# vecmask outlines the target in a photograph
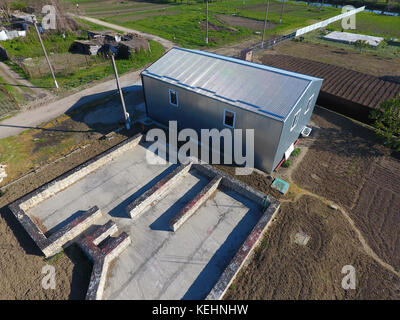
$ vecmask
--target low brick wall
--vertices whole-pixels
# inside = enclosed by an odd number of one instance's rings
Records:
[[[83,214],[72,221],[52,235],[48,238],[49,242],[49,245],[42,249],[42,250],[46,257],[51,256],[57,253],[61,250],[63,246],[83,232],[94,223],[97,219],[101,218],[102,214],[98,207],[96,206],[87,211]]]
[[[126,211],[128,215],[132,218],[138,217],[145,210],[154,202],[162,199],[163,196],[168,192],[171,187],[181,179],[184,175],[188,173],[193,163],[190,163],[185,165],[181,165],[178,167],[164,178],[158,182],[151,188],[130,204],[126,207]]]
[[[178,228],[198,210],[211,196],[215,192],[219,185],[221,181],[222,177],[216,175],[208,185],[202,189],[187,205],[180,211],[178,213],[169,223],[171,230],[175,232]]]
[[[51,256],[59,252],[65,244],[72,240],[94,223],[101,215],[100,210],[96,207],[92,208],[79,217],[76,218],[54,234],[47,238],[33,220],[29,216],[26,211],[43,201],[58,193],[112,160],[127,150],[135,147],[142,139],[142,135],[138,134],[128,139],[69,171],[55,179],[22,197],[9,205],[11,211],[43,253],[47,257]]]
[[[279,211],[280,202],[274,199],[270,199],[269,205],[260,219],[249,235],[225,270],[206,298],[206,300],[218,300],[222,299],[228,289],[239,272],[240,270],[249,258],[264,234],[272,220],[274,215]]]
[[[139,143],[142,137],[141,133],[135,136],[126,140],[104,152],[81,165],[71,170],[34,191],[21,199],[19,203],[22,210],[26,211],[43,201],[51,197],[57,193],[63,190],[112,160],[127,150],[134,148]]]
[[[103,296],[105,284],[110,263],[126,249],[130,245],[131,241],[130,237],[124,232],[115,238],[110,238],[106,245],[102,248],[98,248],[98,244],[105,239],[118,231],[116,224],[110,220],[104,225],[96,227],[96,229],[90,232],[86,232],[77,242],[80,247],[93,262],[93,267],[88,290],[86,296],[86,300],[101,300]]]
[[[89,227],[98,219],[102,216],[101,212],[97,206],[93,207],[76,218],[52,235],[50,237],[46,237],[39,228],[21,208],[16,204],[9,205],[10,209],[27,232],[46,257],[50,257],[60,252],[65,244],[72,240]]]
[[[222,176],[221,184],[225,187],[234,191],[241,195],[260,206],[263,207],[265,201],[266,195],[263,193],[236,179],[233,178],[229,175],[222,171],[215,168],[210,165],[206,164],[193,164],[193,168],[201,173],[206,176],[213,178],[216,176]]]

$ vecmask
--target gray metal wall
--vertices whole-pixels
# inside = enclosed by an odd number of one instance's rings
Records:
[[[322,80],[311,82],[310,86],[306,92],[303,95],[294,109],[286,120],[283,126],[282,134],[275,156],[273,163],[273,168],[275,168],[283,158],[285,152],[289,147],[293,143],[294,143],[299,136],[304,126],[308,125],[311,116],[313,112],[318,95],[322,84]],[[295,114],[297,113],[299,109],[301,109],[299,118],[297,126],[291,131],[291,128]],[[306,107],[309,99],[314,93],[314,96],[310,110],[305,114]]]
[[[200,130],[214,128],[221,130],[226,128],[223,124],[224,108],[236,112],[236,116],[235,129],[254,129],[255,159],[255,167],[267,172],[271,172],[279,162],[283,155],[285,150],[297,139],[301,129],[308,121],[313,109],[313,106],[306,116],[301,116],[296,129],[290,134],[282,132],[284,123],[262,115],[246,110],[231,105],[162,81],[143,75],[143,84],[145,92],[146,106],[149,117],[163,124],[168,125],[168,121],[175,120],[178,122],[178,129],[189,128],[195,129],[200,137]],[[172,89],[178,92],[179,107],[174,107],[169,104],[169,96],[168,89]],[[307,102],[310,94],[299,102],[301,105]],[[245,137],[243,134],[243,152],[245,152]],[[285,141],[280,143],[281,134]],[[315,94],[316,101],[318,91]],[[288,123],[292,121],[289,118]]]

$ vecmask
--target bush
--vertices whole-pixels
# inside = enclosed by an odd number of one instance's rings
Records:
[[[26,12],[27,10],[28,5],[24,2],[22,1],[15,1],[15,2],[11,4],[11,9],[13,10],[17,10]]]
[[[374,126],[376,134],[382,138],[386,142],[384,144],[393,149],[400,152],[400,95],[396,98],[381,102],[380,110],[375,110],[377,109],[371,111],[370,117],[374,122]]]
[[[291,154],[294,158],[295,157],[300,153],[300,148],[296,148],[296,150],[295,148]]]
[[[289,160],[287,160],[283,162],[282,166],[285,168],[286,168],[290,167],[291,163],[291,161]]]

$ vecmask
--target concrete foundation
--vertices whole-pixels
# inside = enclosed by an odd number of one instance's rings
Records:
[[[11,210],[46,256],[50,256],[74,240],[94,263],[87,299],[202,299],[207,298],[220,299],[254,248],[279,205],[275,200],[268,200],[267,196],[207,164],[176,165],[169,163],[162,165],[150,165],[146,160],[147,144],[139,141],[141,137],[137,136],[69,172],[10,205]],[[113,259],[114,268],[108,272],[109,264]],[[120,230],[120,236],[113,237]]]

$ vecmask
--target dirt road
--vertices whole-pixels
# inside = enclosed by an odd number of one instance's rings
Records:
[[[110,23],[94,18],[84,16],[72,15],[75,17],[86,20],[93,23],[104,26],[105,27],[129,33],[136,33],[148,39],[150,39],[158,42],[162,44],[165,48],[167,50],[171,49],[174,45],[177,45],[172,42],[168,40],[155,35],[150,34],[139,31],[121,26]]]
[[[9,85],[13,86],[16,90],[23,98],[23,100],[27,102],[27,107],[28,107],[36,103],[40,100],[49,99],[52,97],[51,93],[35,86],[27,80],[23,78],[11,69],[9,66],[2,62],[0,62],[0,78],[4,80],[3,84],[0,80],[0,85]]]

